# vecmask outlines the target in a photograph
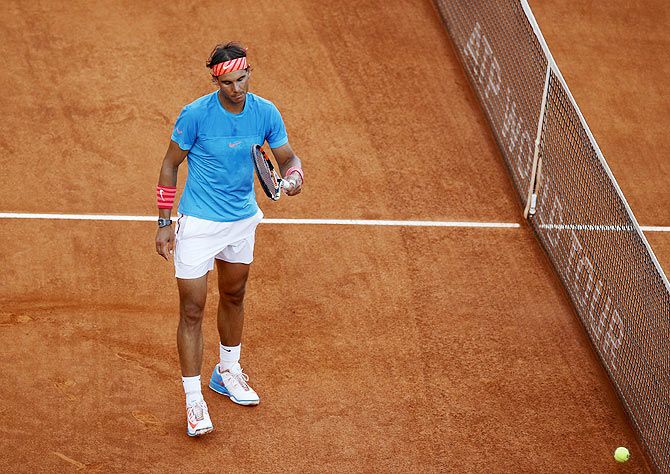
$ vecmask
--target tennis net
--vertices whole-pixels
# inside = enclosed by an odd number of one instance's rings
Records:
[[[607,372],[654,467],[660,472],[670,472],[670,285],[629,207],[559,70],[552,57],[526,0],[434,0],[438,10],[490,125],[529,221],[563,284],[602,364]]]

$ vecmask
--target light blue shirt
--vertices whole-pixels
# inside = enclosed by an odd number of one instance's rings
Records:
[[[178,212],[207,220],[222,222],[236,221],[250,217],[258,211],[254,190],[254,169],[251,156],[252,145],[267,142],[270,148],[277,148],[288,143],[287,133],[280,113],[274,103],[248,92],[242,113],[234,114],[224,109],[215,91],[198,99],[183,108],[176,122],[171,138],[183,150],[187,150],[188,175],[184,191],[180,199]]]

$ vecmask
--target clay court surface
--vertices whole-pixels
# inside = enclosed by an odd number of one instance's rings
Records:
[[[154,188],[174,120],[183,105],[212,90],[204,63],[214,43],[237,38],[247,43],[253,70],[252,91],[274,101],[283,113],[292,145],[304,161],[307,184],[301,196],[274,203],[258,196],[266,217],[458,221],[519,223],[519,228],[448,228],[261,224],[249,288],[242,362],[262,400],[257,408],[240,407],[206,389],[215,432],[201,439],[187,438],[176,344],[177,294],[172,268],[154,252],[154,222],[3,219],[0,233],[2,280],[0,288],[0,466],[13,472],[650,472],[632,429],[556,276],[529,228],[487,125],[431,1],[244,1],[233,4],[182,0],[168,3],[117,1],[7,1],[0,19],[2,111],[0,212],[155,216]],[[670,226],[670,169],[667,4],[660,0],[633,4],[622,0],[596,6],[575,1],[530,1],[546,40],[641,226]],[[215,321],[216,293],[212,284],[205,321],[205,380],[219,355]],[[670,232],[646,233],[663,268],[670,269]],[[634,454],[627,465],[616,465],[611,452],[622,444]]]

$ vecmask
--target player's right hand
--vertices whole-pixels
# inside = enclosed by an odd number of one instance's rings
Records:
[[[156,240],[156,249],[157,253],[167,260],[173,255],[175,236],[173,225],[171,225],[164,227],[157,229]]]
[[[288,177],[284,178],[284,182],[287,183],[285,188],[285,194],[289,196],[293,196],[299,194],[302,190],[302,179],[300,175],[296,172],[290,174]]]

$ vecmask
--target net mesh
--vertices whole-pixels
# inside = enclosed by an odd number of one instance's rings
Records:
[[[450,15],[443,16],[452,35],[463,40],[459,45],[459,52],[471,82],[485,111],[495,138],[505,157],[505,161],[521,198],[525,199],[530,180],[534,146],[546,72],[547,59],[528,22],[520,21],[526,17],[518,2],[482,1],[477,4],[477,14],[473,14],[470,2],[449,2]],[[506,38],[504,45],[491,39]],[[446,11],[446,3],[442,5],[442,10]],[[525,71],[521,75],[514,71]]]
[[[538,237],[573,303],[574,307],[634,426],[653,466],[660,472],[670,472],[670,286],[644,237],[547,49],[527,4],[521,1],[462,0],[458,1],[434,0],[487,118],[522,202],[526,204],[529,188],[536,180],[537,208],[529,222]],[[536,137],[538,170],[534,182],[533,167]]]

